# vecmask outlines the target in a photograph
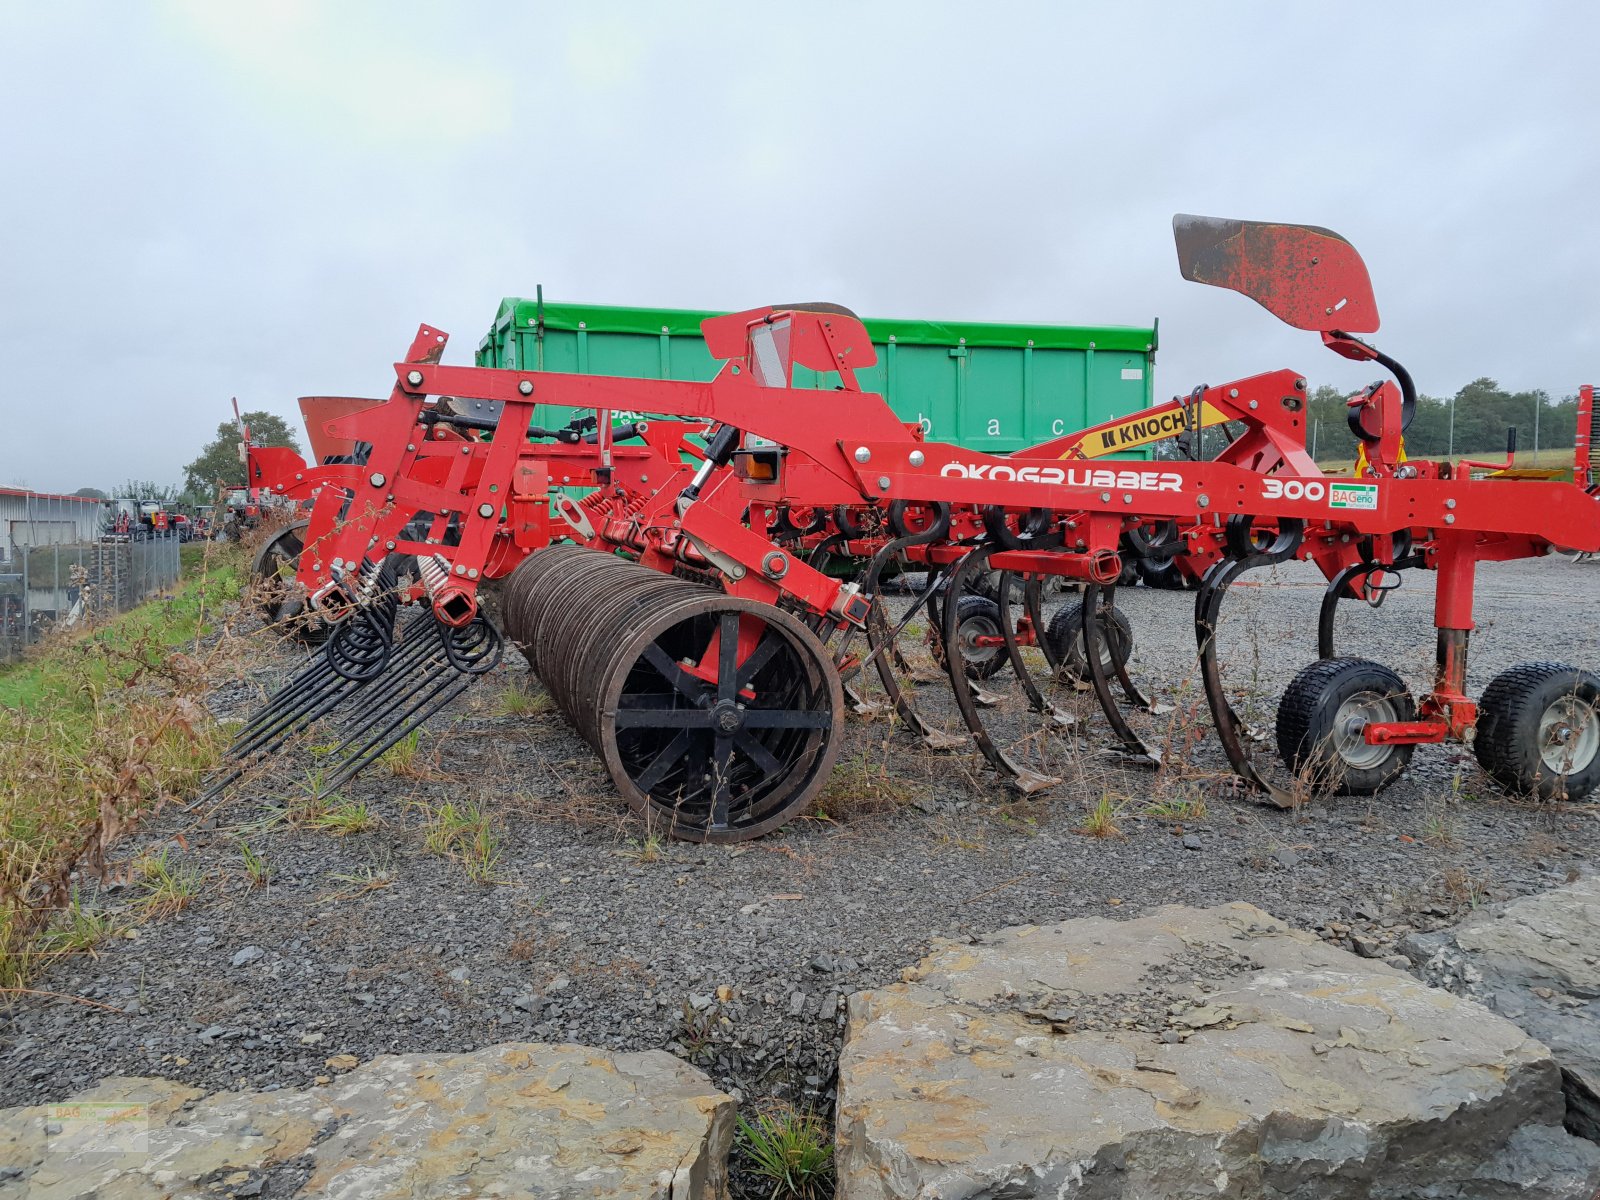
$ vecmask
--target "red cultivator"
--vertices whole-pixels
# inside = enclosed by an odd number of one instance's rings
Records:
[[[1156,763],[1135,715],[1152,707],[1128,673],[1133,631],[1111,601],[1129,557],[1196,584],[1195,627],[1204,693],[1230,764],[1244,780],[1281,805],[1311,788],[1371,793],[1400,775],[1417,743],[1472,739],[1485,770],[1515,791],[1580,797],[1600,783],[1600,681],[1570,667],[1529,663],[1499,677],[1476,704],[1465,692],[1475,564],[1600,547],[1600,508],[1582,485],[1472,480],[1464,463],[1406,461],[1400,447],[1416,392],[1401,364],[1355,337],[1379,325],[1365,265],[1346,241],[1321,228],[1178,217],[1174,224],[1185,277],[1243,293],[1345,357],[1377,364],[1393,376],[1351,399],[1348,422],[1366,463],[1359,478],[1325,477],[1306,452],[1305,380],[1289,370],[1250,377],[1001,458],[929,441],[855,381],[875,352],[856,317],[830,305],[751,310],[705,322],[706,345],[726,365],[709,384],[442,366],[445,334],[420,328],[386,401],[305,401],[318,467],[284,450],[251,449],[250,483],[313,504],[309,521],[263,551],[263,572],[282,584],[271,605],[327,642],[241,734],[234,751],[241,765],[323,717],[343,722],[344,753],[323,784],[335,788],[499,661],[500,635],[478,606],[483,582],[501,579],[500,620],[632,806],[683,837],[720,841],[755,836],[794,815],[825,781],[838,752],[846,698],[873,673],[905,726],[937,750],[975,745],[994,768],[1026,791],[1058,783],[1053,745],[1076,744],[1071,698],[1091,693],[1126,757]],[[1228,589],[1249,572],[1296,558],[1313,562],[1327,578],[1315,661],[1291,682],[1277,710],[1277,744],[1297,784],[1275,784],[1255,762],[1221,677],[1215,633]],[[1405,570],[1436,571],[1437,669],[1431,690],[1415,700],[1387,666],[1334,654],[1334,614],[1340,599],[1377,599]],[[901,635],[921,619],[952,687],[954,707],[912,698]],[[1189,457],[1148,463],[1102,458],[1119,445],[1171,436]],[[1224,425],[1229,443],[1210,461],[1192,457],[1199,429]],[[533,427],[534,403],[573,409],[574,422],[558,430]],[[927,581],[910,600],[890,599],[884,580],[913,569]],[[792,388],[794,367],[837,374],[836,391]],[[1049,582],[1079,584],[1080,599],[1051,607]],[[614,422],[612,412],[672,412],[677,420]]]

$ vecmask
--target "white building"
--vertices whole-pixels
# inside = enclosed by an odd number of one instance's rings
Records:
[[[24,547],[97,542],[102,532],[103,503],[95,499],[0,487],[0,561],[13,562]]]

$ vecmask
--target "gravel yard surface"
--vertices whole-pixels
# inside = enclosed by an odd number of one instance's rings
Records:
[[[854,722],[821,818],[798,820],[760,841],[724,848],[658,842],[618,802],[593,753],[552,713],[506,712],[505,691],[527,674],[517,654],[425,731],[408,775],[375,766],[345,790],[345,800],[366,806],[376,826],[347,836],[270,816],[312,762],[286,754],[277,781],[251,780],[216,811],[170,812],[143,832],[130,853],[168,847],[169,861],[204,877],[192,905],[54,967],[36,987],[93,1002],[22,996],[0,1020],[0,1105],[47,1102],[115,1074],[154,1074],[212,1088],[299,1086],[382,1052],[460,1051],[511,1040],[571,1041],[618,1049],[670,1048],[749,1100],[771,1097],[827,1108],[846,993],[893,981],[938,938],[1090,914],[1133,915],[1157,904],[1247,901],[1364,954],[1384,958],[1407,930],[1445,925],[1484,900],[1546,889],[1600,862],[1600,804],[1531,804],[1500,795],[1461,747],[1421,747],[1406,778],[1376,797],[1315,800],[1290,813],[1266,807],[1229,785],[1195,697],[1191,595],[1139,589],[1118,596],[1137,635],[1132,672],[1170,711],[1136,721],[1171,764],[1160,772],[1125,767],[1099,753],[1108,739],[1098,716],[1051,743],[1047,762],[1065,781],[1051,791],[1020,798],[971,754],[934,754],[882,719]],[[1600,570],[1554,558],[1481,569],[1471,690],[1516,661],[1551,659],[1600,668],[1590,597]],[[1236,591],[1222,633],[1230,687],[1273,694],[1312,656],[1320,579],[1297,565]],[[1420,573],[1376,611],[1345,604],[1340,649],[1392,665],[1415,687],[1426,684],[1433,655],[1431,578]],[[427,837],[446,803],[480,806],[495,839],[482,882]],[[218,713],[240,716],[298,660],[283,648],[213,698]],[[996,723],[1024,727],[1002,673],[994,681]],[[97,901],[134,910],[139,888],[109,885]],[[240,843],[267,863],[271,883],[252,887]],[[918,688],[932,714],[951,710],[943,684]]]

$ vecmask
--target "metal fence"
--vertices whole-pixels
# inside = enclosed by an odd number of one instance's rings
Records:
[[[127,610],[177,582],[180,571],[180,538],[175,534],[138,541],[83,543],[17,547],[9,562],[0,563],[0,663],[14,659],[52,630],[86,626]]]

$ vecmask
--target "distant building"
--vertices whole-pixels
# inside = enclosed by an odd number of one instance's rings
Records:
[[[0,560],[12,562],[24,547],[96,542],[102,534],[103,502],[92,498],[34,492],[20,489],[0,488]]]

